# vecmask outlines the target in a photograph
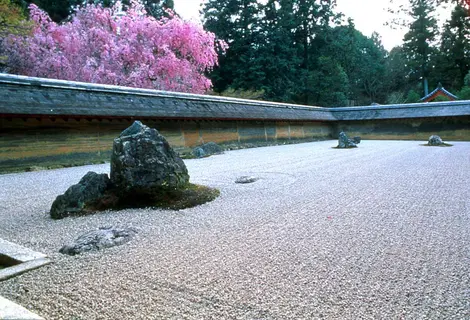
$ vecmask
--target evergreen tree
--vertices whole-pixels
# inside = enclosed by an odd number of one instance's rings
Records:
[[[60,22],[68,18],[77,8],[86,4],[99,4],[105,7],[112,7],[117,0],[16,0],[21,2],[25,8],[32,3],[36,5],[47,13],[53,21]],[[174,4],[173,0],[147,0],[142,2],[148,14],[158,19],[164,16],[168,16],[165,10],[168,9],[174,9]],[[125,10],[130,4],[130,0],[122,0]]]
[[[221,56],[219,66],[215,68],[211,74],[215,91],[221,92],[230,87],[234,89],[251,89],[255,90],[259,89],[259,82],[263,80],[264,76],[255,62],[257,55],[257,50],[262,42],[259,36],[259,5],[256,0],[209,0],[204,6],[202,11],[204,24],[205,29],[214,33],[220,39],[225,41],[228,45],[228,49],[225,54]]]
[[[438,33],[437,22],[433,15],[436,7],[436,0],[410,0],[410,7],[411,5],[410,15],[413,20],[409,26],[409,31],[405,34],[403,47],[407,58],[411,79],[422,79],[423,83],[424,92],[425,96],[428,92],[428,79],[430,71],[430,63],[431,57],[435,50],[432,45],[435,40]]]
[[[318,59],[314,70],[309,73],[308,84],[307,104],[315,105],[325,107],[336,107],[347,106],[348,102],[347,94],[349,90],[349,85],[348,76],[339,63],[329,57],[320,56]]]
[[[296,102],[295,98],[300,94],[298,83],[300,68],[302,60],[298,53],[298,49],[294,46],[293,17],[285,6],[290,4],[286,1],[280,4],[278,0],[269,0],[266,5],[262,8],[262,14],[263,18],[260,25],[261,37],[264,41],[260,47],[257,62],[264,74],[264,79],[261,84],[261,88],[265,91],[265,98],[269,100],[289,102]]]
[[[257,90],[263,90],[266,98],[271,100],[306,103],[308,99],[308,88],[310,81],[310,72],[319,57],[316,53],[321,35],[335,17],[332,11],[335,1],[327,0],[269,0],[264,3],[252,0],[209,0],[203,8],[204,20],[204,25],[206,29],[213,32],[221,39],[227,42],[229,47],[224,57],[220,58],[220,65],[211,75],[216,91],[222,91],[229,87],[234,89]]]
[[[162,17],[168,17],[168,14],[166,10],[170,9],[174,11],[174,1],[172,0],[147,0],[143,2],[146,10],[148,14],[156,18],[156,19],[160,19]]]
[[[438,79],[435,80],[441,83],[447,88],[454,90],[459,90],[464,84],[464,78],[470,70],[470,11],[462,6],[457,5],[452,12],[451,18],[444,26],[444,30],[441,37],[440,54],[436,62],[437,74]]]
[[[364,35],[356,29],[352,20],[349,20],[348,26],[339,26],[330,30],[325,37],[326,43],[321,50],[323,56],[330,57],[339,63],[348,76],[350,90],[347,94],[349,100],[354,100],[356,104],[370,104],[374,102],[384,103],[386,97],[384,77],[385,77],[385,58],[387,54],[381,43],[380,37],[376,33],[369,38]]]
[[[406,56],[401,45],[393,48],[387,56],[385,60],[385,76],[383,81],[385,87],[385,91],[387,95],[386,102],[392,104],[405,102],[405,95],[410,89],[410,84],[407,65],[406,64]]]

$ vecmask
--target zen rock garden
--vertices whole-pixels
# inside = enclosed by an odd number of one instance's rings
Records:
[[[110,178],[105,174],[98,174],[94,172],[88,172],[77,184],[70,187],[63,195],[59,195],[53,203],[50,212],[52,219],[60,219],[68,216],[89,214],[93,212],[112,209],[155,207],[176,210],[191,207],[214,200],[219,194],[218,190],[190,183],[188,171],[182,159],[178,157],[165,138],[155,129],[150,128],[136,120],[131,126],[122,132],[118,138],[114,139],[111,161],[111,171]]]

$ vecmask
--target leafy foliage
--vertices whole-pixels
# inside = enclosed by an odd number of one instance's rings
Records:
[[[35,25],[33,34],[27,37],[11,36],[6,42],[10,63],[15,72],[26,75],[80,81],[176,91],[203,93],[211,87],[211,82],[204,74],[217,64],[216,42],[213,33],[204,31],[200,25],[184,21],[177,17],[158,20],[148,16],[142,4],[133,0],[125,15],[117,15],[120,10],[120,2],[111,8],[104,8],[98,5],[87,5],[72,15],[70,21],[60,24],[54,23],[47,14],[34,5],[30,6],[31,18]]]
[[[24,34],[29,32],[29,25],[26,20],[26,17],[21,7],[13,3],[9,0],[0,0],[0,38],[3,38],[11,34]]]
[[[421,97],[420,96],[415,90],[410,90],[407,95],[406,101],[404,102],[409,103],[415,103],[419,102]]]
[[[51,19],[56,22],[61,22],[67,19],[76,9],[86,5],[100,5],[106,8],[112,7],[116,2],[116,0],[16,0],[22,2],[25,8],[30,4],[34,4],[38,7],[47,12]],[[169,17],[167,9],[174,10],[174,4],[173,0],[145,0],[142,2],[147,13],[157,19],[164,17]],[[131,2],[130,0],[123,0],[122,3],[125,10],[130,6]]]
[[[27,35],[31,30],[31,25],[26,19],[26,17],[21,7],[12,3],[10,0],[0,0],[0,71],[2,72],[9,71],[5,64],[9,58],[5,53],[4,40],[11,35]]]

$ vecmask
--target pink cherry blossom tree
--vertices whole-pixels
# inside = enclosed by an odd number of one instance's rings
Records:
[[[217,46],[224,49],[226,45],[216,41],[214,33],[204,31],[201,25],[183,20],[176,16],[159,20],[147,15],[141,2],[133,0],[125,13],[121,12],[121,3],[117,2],[112,8],[104,8],[98,5],[88,5],[76,11],[68,22],[57,24],[51,20],[46,13],[33,4],[30,5],[30,18],[34,23],[33,33],[27,37],[12,36],[4,41],[11,69],[15,73],[32,76],[117,85],[164,90],[197,93],[203,93],[211,87],[211,81],[203,74],[211,69],[218,63]]]

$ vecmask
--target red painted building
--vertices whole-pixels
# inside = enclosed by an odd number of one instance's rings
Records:
[[[430,93],[424,97],[420,99],[420,102],[429,102],[434,101],[437,97],[442,96],[448,98],[450,102],[451,101],[457,100],[459,98],[457,96],[451,93],[444,88],[441,83],[439,83],[437,88]]]

